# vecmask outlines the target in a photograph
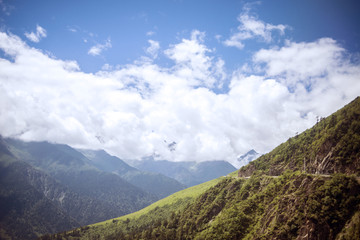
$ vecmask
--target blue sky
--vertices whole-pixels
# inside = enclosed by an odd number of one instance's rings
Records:
[[[284,38],[299,41],[313,41],[322,37],[331,37],[341,43],[347,50],[359,52],[360,35],[358,29],[360,2],[356,1],[327,1],[323,0],[313,1],[216,1],[212,0],[184,1],[72,1],[2,1],[2,5],[9,6],[8,14],[2,14],[2,29],[13,33],[24,38],[24,32],[34,32],[37,24],[47,30],[47,37],[37,43],[33,43],[25,38],[30,45],[49,52],[62,59],[72,59],[78,61],[81,69],[86,72],[96,72],[106,63],[113,65],[130,63],[144,55],[144,48],[148,47],[148,39],[159,41],[161,47],[165,49],[171,44],[175,44],[183,38],[188,38],[192,30],[196,29],[206,33],[206,45],[210,48],[216,48],[214,55],[221,56],[225,61],[230,71],[246,62],[253,52],[264,46],[264,41],[248,41],[246,49],[241,51],[224,46],[221,41],[229,37],[239,24],[237,17],[243,11],[244,5],[248,4],[251,9],[251,14],[259,17],[262,21],[273,24],[287,24],[286,37],[277,40],[281,42]],[[105,44],[107,40],[111,40],[111,49],[104,50],[99,56],[89,58],[88,51],[91,46],[98,44]],[[167,59],[160,55],[158,60],[160,64],[165,64]],[[215,36],[221,36],[220,41]]]
[[[262,153],[266,152],[288,138],[314,124],[317,116],[327,116],[360,94],[359,72],[360,32],[358,27],[360,3],[354,0],[256,1],[175,0],[167,1],[34,1],[0,0],[0,105],[0,135],[28,140],[46,140],[90,148],[102,148],[122,158],[138,158],[154,154],[170,160],[212,160],[225,159],[237,166],[236,157],[253,148]],[[165,142],[177,142],[176,151],[169,151]]]

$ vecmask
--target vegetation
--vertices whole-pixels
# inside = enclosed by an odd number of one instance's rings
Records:
[[[37,187],[28,178],[38,178],[45,182],[55,190],[64,190],[58,183],[54,181],[48,176],[35,169],[26,163],[19,161],[7,151],[0,136],[0,239],[33,239],[47,232],[56,232],[79,226],[79,223],[74,220],[55,204],[39,192]]]
[[[70,231],[65,232],[51,236],[47,234],[40,239],[77,239],[81,238],[88,239],[115,239],[124,237],[124,233],[132,231],[139,231],[146,228],[150,225],[157,221],[161,222],[162,220],[170,217],[176,213],[181,211],[194,201],[200,195],[210,188],[217,184],[222,179],[214,179],[214,180],[188,188],[173,194],[163,199],[158,201],[147,207],[139,211],[127,215],[84,227]]]
[[[269,239],[277,237],[284,239],[292,239],[310,234],[309,239],[334,239],[344,227],[347,221],[351,219],[353,214],[360,202],[360,186],[355,177],[347,176],[343,174],[337,174],[331,177],[315,176],[298,172],[287,172],[278,177],[273,177],[260,174],[255,174],[249,179],[226,177],[192,201],[184,205],[172,200],[173,204],[164,204],[158,203],[140,213],[134,214],[61,234],[47,237],[43,239],[178,239]]]
[[[73,194],[65,194],[61,206],[69,215],[82,225],[90,224],[111,218],[124,215],[138,210],[148,205],[157,200],[156,196],[142,190],[129,183],[117,175],[97,169],[91,163],[85,156],[78,151],[66,145],[58,144],[53,144],[46,142],[27,142],[11,139],[5,139],[6,144],[11,152],[19,161],[23,161],[38,169],[64,186],[64,187]],[[57,201],[61,198],[60,193],[54,195],[50,200]],[[40,192],[52,191],[52,187],[41,187]],[[37,186],[41,186],[42,182],[39,180]]]

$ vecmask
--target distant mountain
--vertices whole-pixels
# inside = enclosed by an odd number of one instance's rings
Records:
[[[92,164],[100,170],[116,174],[120,176],[127,181],[143,190],[151,193],[155,195],[160,199],[185,188],[185,186],[179,182],[174,179],[159,173],[154,173],[142,171],[130,166],[119,158],[110,155],[102,150],[95,151],[93,150],[84,150],[80,149],[79,151],[90,160]]]
[[[89,164],[94,166],[99,169],[106,172],[114,173],[120,175],[125,174],[130,171],[139,171],[135,168],[130,166],[122,160],[114,156],[112,156],[103,150],[95,150],[79,149],[75,149],[82,154],[89,160]]]
[[[130,164],[139,169],[145,171],[159,173],[174,179],[187,186],[193,186],[213,179],[222,176],[224,176],[237,169],[229,163],[225,161],[216,161],[194,162],[191,161],[187,162],[173,162],[165,160],[156,160],[152,157],[148,157],[138,161],[132,161]]]
[[[77,239],[89,239],[103,233],[102,237],[112,239],[307,239],[311,240],[324,239],[334,240],[347,239],[360,239],[360,99],[359,97],[345,107],[328,117],[319,121],[315,126],[281,144],[270,152],[249,163],[238,171],[238,175],[233,174],[214,180],[216,184],[203,188],[207,183],[181,191],[167,198],[166,203],[159,201],[147,208],[128,216],[115,219],[89,227],[77,235]],[[73,233],[53,235],[43,239],[57,239],[63,237],[72,237]],[[183,205],[183,201],[188,194],[197,196]]]
[[[239,168],[246,165],[260,156],[261,154],[258,153],[253,149],[242,155],[238,157],[236,162],[235,167]]]

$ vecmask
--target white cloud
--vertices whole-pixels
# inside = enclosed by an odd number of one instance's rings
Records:
[[[103,51],[108,49],[112,47],[111,40],[112,39],[107,39],[104,44],[97,44],[93,46],[88,50],[88,54],[94,56],[100,55]]]
[[[148,40],[148,41],[150,45],[146,50],[146,53],[150,55],[153,59],[156,59],[158,55],[158,52],[160,48],[160,46],[159,42],[152,40]]]
[[[36,31],[37,32],[29,32],[31,33],[25,32],[25,35],[30,41],[38,43],[41,39],[46,37],[47,35],[47,33],[45,29],[38,25],[37,24]]]
[[[250,15],[250,8],[246,6],[243,12],[239,15],[238,20],[240,24],[237,29],[237,31],[230,36],[230,38],[225,40],[224,43],[227,47],[228,46],[236,47],[240,49],[244,48],[244,40],[255,39],[253,38],[259,39],[264,42],[269,43],[273,40],[273,32],[275,31],[282,35],[283,35],[287,26],[283,25],[284,24],[275,25],[268,23],[266,23],[260,20],[255,16]]]
[[[187,79],[189,83],[193,86],[204,86],[212,88],[217,85],[221,85],[225,77],[225,73],[222,68],[223,68],[223,63],[220,58],[216,63],[213,58],[207,55],[213,51],[209,49],[203,44],[204,40],[205,33],[201,32],[197,30],[193,30],[191,34],[191,39],[182,39],[181,43],[170,46],[171,47],[164,52],[170,59],[174,60],[176,64],[174,68],[176,75],[183,79]],[[214,76],[214,72],[221,76],[220,80]]]
[[[339,108],[342,104],[342,98],[349,99],[354,98],[360,91],[359,79],[360,73],[359,65],[354,64],[350,62],[349,58],[346,58],[346,51],[335,40],[328,38],[322,38],[316,41],[308,43],[304,42],[299,43],[289,42],[283,47],[279,49],[263,49],[259,51],[254,55],[253,59],[255,63],[263,65],[262,69],[267,76],[275,78],[284,85],[292,92],[299,94],[303,97],[304,105],[317,109],[317,114],[324,116],[328,115],[334,107]]]
[[[289,42],[282,48],[264,49],[255,54],[253,62],[249,62],[245,73],[240,69],[232,74],[228,93],[216,94],[212,88],[224,79],[224,61],[213,56],[213,52],[204,44],[204,33],[193,31],[191,37],[169,47],[164,54],[174,61],[173,67],[162,67],[150,61],[139,62],[115,68],[104,66],[105,71],[92,74],[82,72],[76,62],[55,59],[34,48],[30,47],[17,36],[0,33],[0,48],[12,61],[0,57],[0,133],[5,136],[17,137],[27,140],[45,140],[70,144],[76,147],[103,148],[122,158],[139,158],[156,152],[164,158],[175,161],[182,160],[194,160],[199,161],[219,159],[235,161],[237,156],[242,154],[253,148],[260,152],[269,151],[278,144],[315,123],[317,115],[326,116],[356,97],[360,91],[360,65],[349,61],[347,52],[333,39],[323,39],[308,43],[299,43]],[[176,151],[170,151],[164,141],[177,143]],[[311,79],[311,88],[305,89],[307,79]],[[311,67],[306,63],[315,57],[319,62],[313,61]],[[317,56],[310,57],[312,51],[317,52]],[[297,60],[292,57],[296,52]],[[250,71],[258,68],[262,71]]]

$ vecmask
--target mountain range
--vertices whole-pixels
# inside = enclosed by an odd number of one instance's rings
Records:
[[[273,150],[226,176],[180,191],[137,212],[107,221],[61,233],[43,236],[42,239],[74,238],[79,239],[244,239],[313,239],[346,240],[360,239],[360,97],[330,116],[319,121],[311,128],[281,144]]]
[[[146,157],[139,161],[131,161],[128,163],[141,170],[159,173],[174,179],[183,184],[189,187],[226,175],[236,170],[236,168],[228,162],[219,160],[217,161],[206,161],[202,162],[188,161],[173,162],[165,160],[156,160],[152,157]]]
[[[104,151],[77,150],[65,145],[46,142],[25,142],[18,140],[1,138],[0,147],[0,168],[1,174],[0,183],[1,187],[0,198],[0,229],[1,239],[32,239],[37,236],[47,233],[52,233],[79,226],[101,221],[136,211],[163,197],[180,190],[184,189],[184,186],[175,180],[159,174],[143,172],[131,167],[119,159],[108,154]]]

